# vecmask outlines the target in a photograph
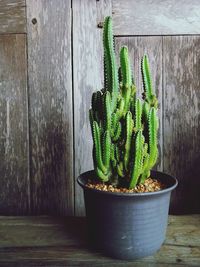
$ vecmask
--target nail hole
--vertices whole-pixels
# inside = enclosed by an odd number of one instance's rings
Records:
[[[35,18],[32,19],[32,23],[34,26],[37,22],[37,19]]]
[[[98,28],[103,28],[103,22],[99,22],[97,25]]]

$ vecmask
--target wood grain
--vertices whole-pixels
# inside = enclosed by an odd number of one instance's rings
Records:
[[[122,36],[131,35],[167,35],[200,34],[200,9],[199,0],[195,0],[191,1],[185,0],[178,1],[174,0],[164,0],[166,1],[158,0],[151,1],[145,0],[118,0],[116,1],[112,0],[113,8],[114,32],[117,35],[124,35]]]
[[[0,217],[0,233],[1,237],[0,244],[0,265],[3,266],[89,266],[133,266],[133,261],[122,261],[103,256],[101,253],[89,248],[86,235],[86,222],[85,218],[69,218],[35,217]],[[188,215],[186,216],[170,216],[166,239],[164,244],[158,252],[153,256],[147,257],[141,260],[134,261],[134,266],[148,266],[152,267],[159,266],[199,266],[200,262],[200,232],[199,227],[200,219],[200,215]]]
[[[162,132],[163,128],[162,121],[162,112],[163,108],[162,103],[162,37],[154,37],[148,36],[150,37],[119,37],[115,38],[116,42],[116,51],[118,55],[121,47],[124,45],[128,46],[130,60],[132,65],[132,69],[136,86],[138,91],[138,96],[141,100],[141,95],[143,90],[142,83],[141,64],[141,60],[144,54],[147,54],[149,58],[152,75],[153,84],[158,98],[159,104],[159,159],[157,165],[155,169],[163,171],[163,147]],[[119,61],[119,56],[118,57],[118,63]]]
[[[89,111],[92,94],[93,91],[96,91],[102,88],[103,75],[102,62],[102,30],[97,27],[99,19],[105,15],[111,14],[111,10],[109,8],[109,1],[104,1],[100,3],[88,0],[84,1],[76,0],[73,3],[73,73],[74,95],[74,130],[75,144],[74,148],[75,152],[75,177],[76,177],[83,172],[93,168],[92,155],[92,139],[89,121]],[[75,211],[76,215],[84,215],[84,206],[82,190],[76,182],[75,187]],[[107,9],[103,9],[106,5]]]
[[[1,0],[0,3],[0,34],[3,33],[26,33],[26,15],[25,4],[25,0]]]
[[[27,7],[28,45],[28,56],[30,119],[31,162],[32,214],[73,214],[74,208],[73,157],[73,125],[72,92],[71,51],[71,5],[70,1],[60,0],[41,1],[39,0],[35,1],[27,0]]]
[[[23,34],[17,34],[0,36],[0,117],[0,134],[1,132],[0,144],[0,214],[13,215],[25,214],[29,212],[30,204],[29,171],[29,156],[28,127],[28,109],[27,86],[26,47],[26,36]]]
[[[163,37],[163,62],[164,84],[164,159],[164,171],[168,172],[176,176],[179,181],[179,185],[172,197],[172,212],[180,213],[187,212],[200,212],[200,178],[199,180],[200,168],[199,160],[200,158],[200,134],[200,105],[199,101],[200,97],[200,81],[199,77],[200,69],[200,37],[196,36],[178,36],[176,37]]]

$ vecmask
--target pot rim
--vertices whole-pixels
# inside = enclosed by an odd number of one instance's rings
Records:
[[[77,183],[85,190],[92,192],[94,192],[100,194],[116,196],[134,197],[138,197],[151,196],[158,195],[162,194],[167,193],[173,190],[177,187],[178,183],[178,181],[175,177],[163,172],[152,170],[151,173],[156,173],[159,175],[163,175],[163,174],[169,178],[173,181],[173,185],[161,190],[153,192],[134,193],[114,192],[104,191],[93,188],[88,187],[86,186],[84,181],[83,180],[83,176],[94,174],[95,171],[93,170],[89,170],[89,171],[81,173],[78,177],[77,179]],[[155,179],[157,179],[156,177]]]

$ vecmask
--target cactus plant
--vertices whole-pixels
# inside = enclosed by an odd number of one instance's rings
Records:
[[[112,28],[112,21],[111,17],[106,17],[104,22],[103,33],[104,61],[104,89],[93,93],[92,98],[92,106],[89,112],[93,139],[93,154],[94,168],[98,178],[102,181],[118,186],[122,185],[130,189],[134,188],[137,184],[142,183],[150,176],[150,171],[156,163],[158,156],[157,138],[158,128],[158,119],[157,115],[158,103],[155,93],[153,89],[149,63],[147,55],[143,55],[141,66],[143,81],[143,87],[144,91],[142,100],[136,97],[136,88],[132,74],[128,53],[128,48],[124,45],[120,51],[120,65],[119,70],[116,62]]]

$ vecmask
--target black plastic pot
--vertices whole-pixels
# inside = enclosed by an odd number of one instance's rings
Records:
[[[147,193],[118,193],[106,192],[86,187],[87,179],[95,176],[94,171],[89,171],[82,174],[78,177],[78,182],[84,191],[85,206],[90,240],[93,247],[112,257],[122,259],[129,260],[138,259],[155,253],[161,246],[165,239],[168,218],[168,214],[171,192],[177,185],[177,180],[173,177],[164,173],[156,171],[151,171],[151,177],[157,179],[166,185],[166,188],[160,191]]]

